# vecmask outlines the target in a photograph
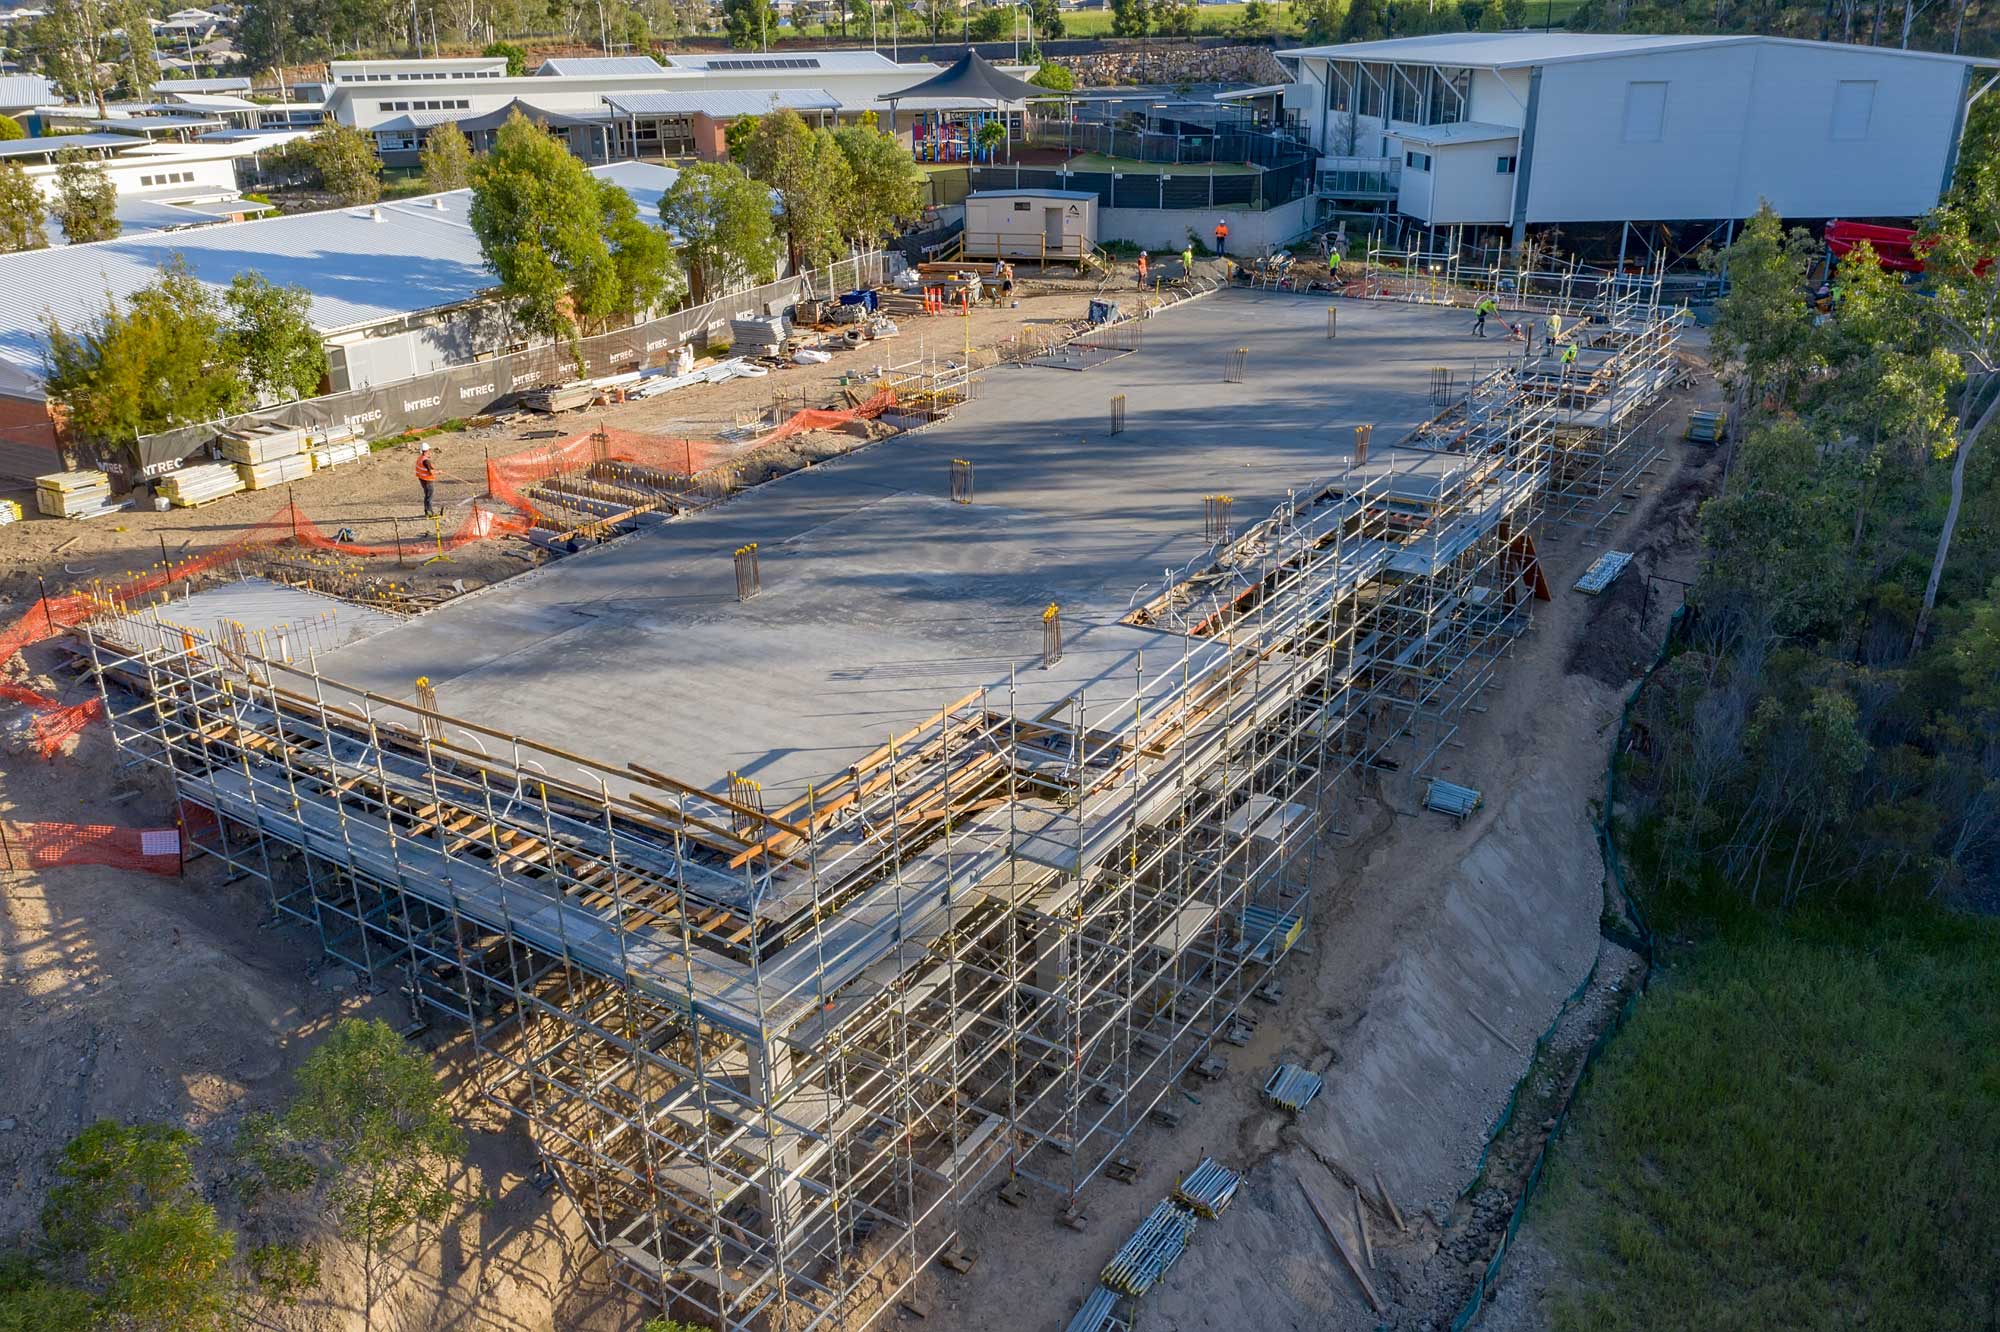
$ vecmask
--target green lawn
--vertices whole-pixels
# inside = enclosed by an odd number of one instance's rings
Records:
[[[2000,922],[1917,913],[1867,922],[1739,917],[1660,974],[1587,1082],[1529,1217],[1529,1232],[1560,1256],[1572,1279],[1553,1307],[1557,1332],[1760,1332],[1764,1329],[1956,1329],[1995,1326],[2000,1313],[1995,1241],[2000,1223]]]

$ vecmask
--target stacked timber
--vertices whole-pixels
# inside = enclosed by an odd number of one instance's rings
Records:
[[[36,500],[39,511],[45,515],[80,519],[93,517],[125,506],[112,503],[109,476],[101,470],[88,469],[50,474],[36,477]]]
[[[340,465],[369,455],[370,449],[367,443],[350,439],[344,442],[327,444],[309,451],[314,470],[319,470]]]
[[[177,507],[193,507],[224,496],[240,492],[245,488],[243,478],[235,465],[226,463],[192,465],[169,474],[155,483],[155,491]]]
[[[222,432],[217,438],[216,449],[225,460],[242,465],[261,464],[303,453],[310,442],[310,429],[303,427],[287,427],[269,424],[258,424]]]
[[[254,463],[238,463],[237,468],[247,489],[254,491],[270,488],[303,478],[313,471],[313,459],[302,452]]]

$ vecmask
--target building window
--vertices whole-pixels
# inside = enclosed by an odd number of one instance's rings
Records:
[[[1858,141],[1867,138],[1877,84],[1875,80],[1840,80],[1836,85],[1832,111],[1830,136],[1833,141]]]
[[[1496,165],[1497,174],[1515,174],[1517,170],[1518,160],[1516,155],[1502,155],[1497,158]]]
[[[1666,81],[1633,81],[1628,83],[1624,110],[1623,141],[1629,143],[1660,142],[1663,137],[1665,108],[1668,85]]]
[[[1431,154],[1412,151],[1405,151],[1405,164],[1408,169],[1427,172],[1431,169]]]

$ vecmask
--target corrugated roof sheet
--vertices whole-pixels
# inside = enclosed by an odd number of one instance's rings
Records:
[[[152,86],[152,91],[159,94],[249,92],[252,87],[252,80],[247,77],[213,77],[203,78],[168,79],[157,82]]]
[[[535,71],[535,75],[553,77],[656,74],[665,70],[652,56],[636,55],[611,57],[560,57],[548,59]]]
[[[625,115],[683,115],[702,111],[719,118],[760,115],[776,107],[798,110],[834,110],[840,107],[840,100],[823,88],[788,88],[764,90],[721,90],[697,92],[622,92],[605,94],[605,100],[617,113]]]
[[[157,232],[74,246],[0,255],[0,391],[37,392],[41,376],[44,315],[74,326],[101,309],[106,291],[121,297],[151,282],[161,264],[178,252],[196,277],[218,290],[242,271],[257,271],[274,283],[303,285],[312,295],[310,319],[323,333],[359,326],[472,300],[494,284],[468,222],[470,191],[457,191],[372,206],[215,225],[179,232]],[[631,193],[643,218],[656,219],[659,199],[679,173],[653,164],[622,163],[593,170]]]
[[[35,75],[0,75],[0,106],[17,107],[32,107],[55,101],[57,96],[54,86],[48,79]]]
[[[726,69],[782,73],[809,70],[848,72],[882,72],[900,69],[917,74],[938,73],[943,67],[927,62],[899,64],[888,55],[875,50],[832,50],[796,53],[678,53],[667,56],[668,67],[679,69]]]
[[[1514,68],[1643,53],[1651,51],[1725,46],[1752,43],[1776,43],[1849,52],[1864,49],[1872,56],[1944,60],[1959,64],[1991,64],[1986,61],[1937,53],[1879,47],[1857,48],[1852,46],[1755,35],[1706,35],[1600,34],[1537,32],[1487,33],[1472,32],[1420,36],[1290,49],[1277,52],[1279,56],[1305,55],[1324,58],[1430,64],[1455,67]]]
[[[74,133],[33,137],[9,141],[0,141],[0,157],[32,157],[49,155],[64,148],[129,148],[144,141],[136,135],[116,133]]]

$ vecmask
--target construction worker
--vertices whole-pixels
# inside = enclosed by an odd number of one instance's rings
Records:
[[[1485,326],[1489,314],[1497,313],[1497,302],[1490,296],[1484,296],[1475,304],[1475,319],[1473,331],[1481,338],[1486,337]]]
[[[1566,346],[1561,358],[1561,363],[1563,367],[1563,374],[1566,379],[1571,374],[1571,369],[1577,360],[1578,352],[1577,346],[1573,342]]]
[[[1193,272],[1194,256],[1191,242],[1183,249],[1181,257],[1183,266],[1183,279],[1191,279]]]
[[[1547,320],[1547,349],[1551,351],[1556,347],[1561,340],[1562,332],[1562,319],[1559,313],[1552,311]]]
[[[1147,252],[1142,249],[1138,257],[1137,266],[1137,282],[1139,290],[1145,291],[1148,281],[1148,259]]]
[[[437,471],[428,442],[422,442],[420,446],[419,454],[415,467],[415,475],[421,487],[424,507],[423,511],[425,518],[434,514],[434,484],[437,478]]]
[[[1226,218],[1218,221],[1214,231],[1215,251],[1218,256],[1226,255],[1226,247],[1229,233],[1229,229]]]

